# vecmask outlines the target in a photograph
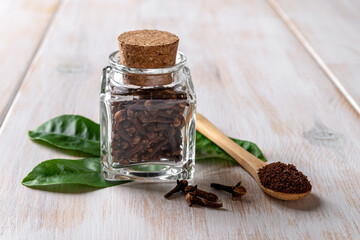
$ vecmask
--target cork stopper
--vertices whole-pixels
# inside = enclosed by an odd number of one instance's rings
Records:
[[[137,30],[123,33],[118,37],[119,50],[120,54],[120,63],[123,65],[135,68],[161,68],[171,66],[176,63],[176,57],[179,39],[176,35],[165,31],[153,30]],[[163,75],[158,75],[146,76],[136,75],[125,77],[123,78],[126,83],[144,86],[159,85],[168,84],[172,82],[171,76],[168,74]]]

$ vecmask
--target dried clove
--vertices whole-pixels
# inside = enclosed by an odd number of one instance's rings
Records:
[[[241,199],[242,197],[242,196],[246,194],[246,188],[242,186],[241,185],[242,182],[240,181],[234,186],[228,186],[220,184],[215,183],[211,183],[211,185],[210,186],[215,189],[220,190],[231,193],[232,195],[232,199],[233,201],[237,201]]]
[[[177,180],[177,185],[170,191],[164,195],[165,198],[169,198],[171,196],[176,193],[184,190],[184,188],[188,186],[188,181],[186,180]]]
[[[113,124],[112,135],[112,142],[117,143],[112,145],[112,159],[114,163],[125,165],[135,162],[153,161],[166,160],[170,162],[178,162],[182,160],[183,138],[183,130],[185,123],[183,115],[185,107],[188,106],[186,94],[174,88],[164,89],[131,90],[128,94],[134,96],[138,96],[137,99],[121,101],[112,103]],[[137,155],[133,152],[136,148],[139,151]],[[138,144],[142,143],[142,149]],[[129,144],[124,147],[125,142]],[[116,147],[121,145],[123,147]]]
[[[223,207],[222,202],[210,201],[204,198],[200,198],[197,194],[197,191],[194,192],[188,192],[185,197],[185,199],[189,206],[191,206],[195,204],[198,205],[206,207],[215,208],[219,208]]]
[[[212,202],[215,202],[219,200],[218,196],[212,193],[207,192],[199,189],[198,190],[197,185],[193,186],[190,185],[186,187],[185,186],[184,191],[186,194],[192,192],[196,192],[198,196]]]

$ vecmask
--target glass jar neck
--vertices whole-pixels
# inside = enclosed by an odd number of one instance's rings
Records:
[[[121,74],[123,83],[138,86],[158,86],[170,84],[174,81],[173,78],[174,73],[178,72],[185,66],[186,62],[186,56],[182,53],[178,51],[175,65],[167,67],[161,68],[154,68],[150,69],[140,68],[134,68],[123,65],[120,64],[120,60],[119,51],[114,51],[109,57],[109,61],[111,66],[114,71]]]

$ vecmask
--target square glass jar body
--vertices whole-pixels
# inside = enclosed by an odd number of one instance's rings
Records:
[[[196,108],[196,97],[189,69],[185,65],[187,57],[178,51],[177,58],[177,63],[172,67],[153,69],[142,69],[130,68],[119,64],[119,55],[117,51],[110,55],[110,66],[104,68],[101,86],[100,101],[101,149],[101,160],[103,177],[108,181],[129,180],[162,181],[174,181],[178,179],[192,179],[195,169],[195,150],[196,130],[195,126]]]

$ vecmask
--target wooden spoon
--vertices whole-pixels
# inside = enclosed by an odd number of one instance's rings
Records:
[[[197,112],[196,121],[196,129],[205,136],[212,141],[226,152],[231,156],[244,168],[251,174],[256,181],[260,188],[266,193],[278,199],[285,200],[296,200],[301,199],[308,195],[311,191],[303,193],[297,194],[277,192],[270,189],[264,187],[261,183],[258,174],[258,170],[266,165],[266,163],[262,161],[241,147],[225,135],[203,116]]]

